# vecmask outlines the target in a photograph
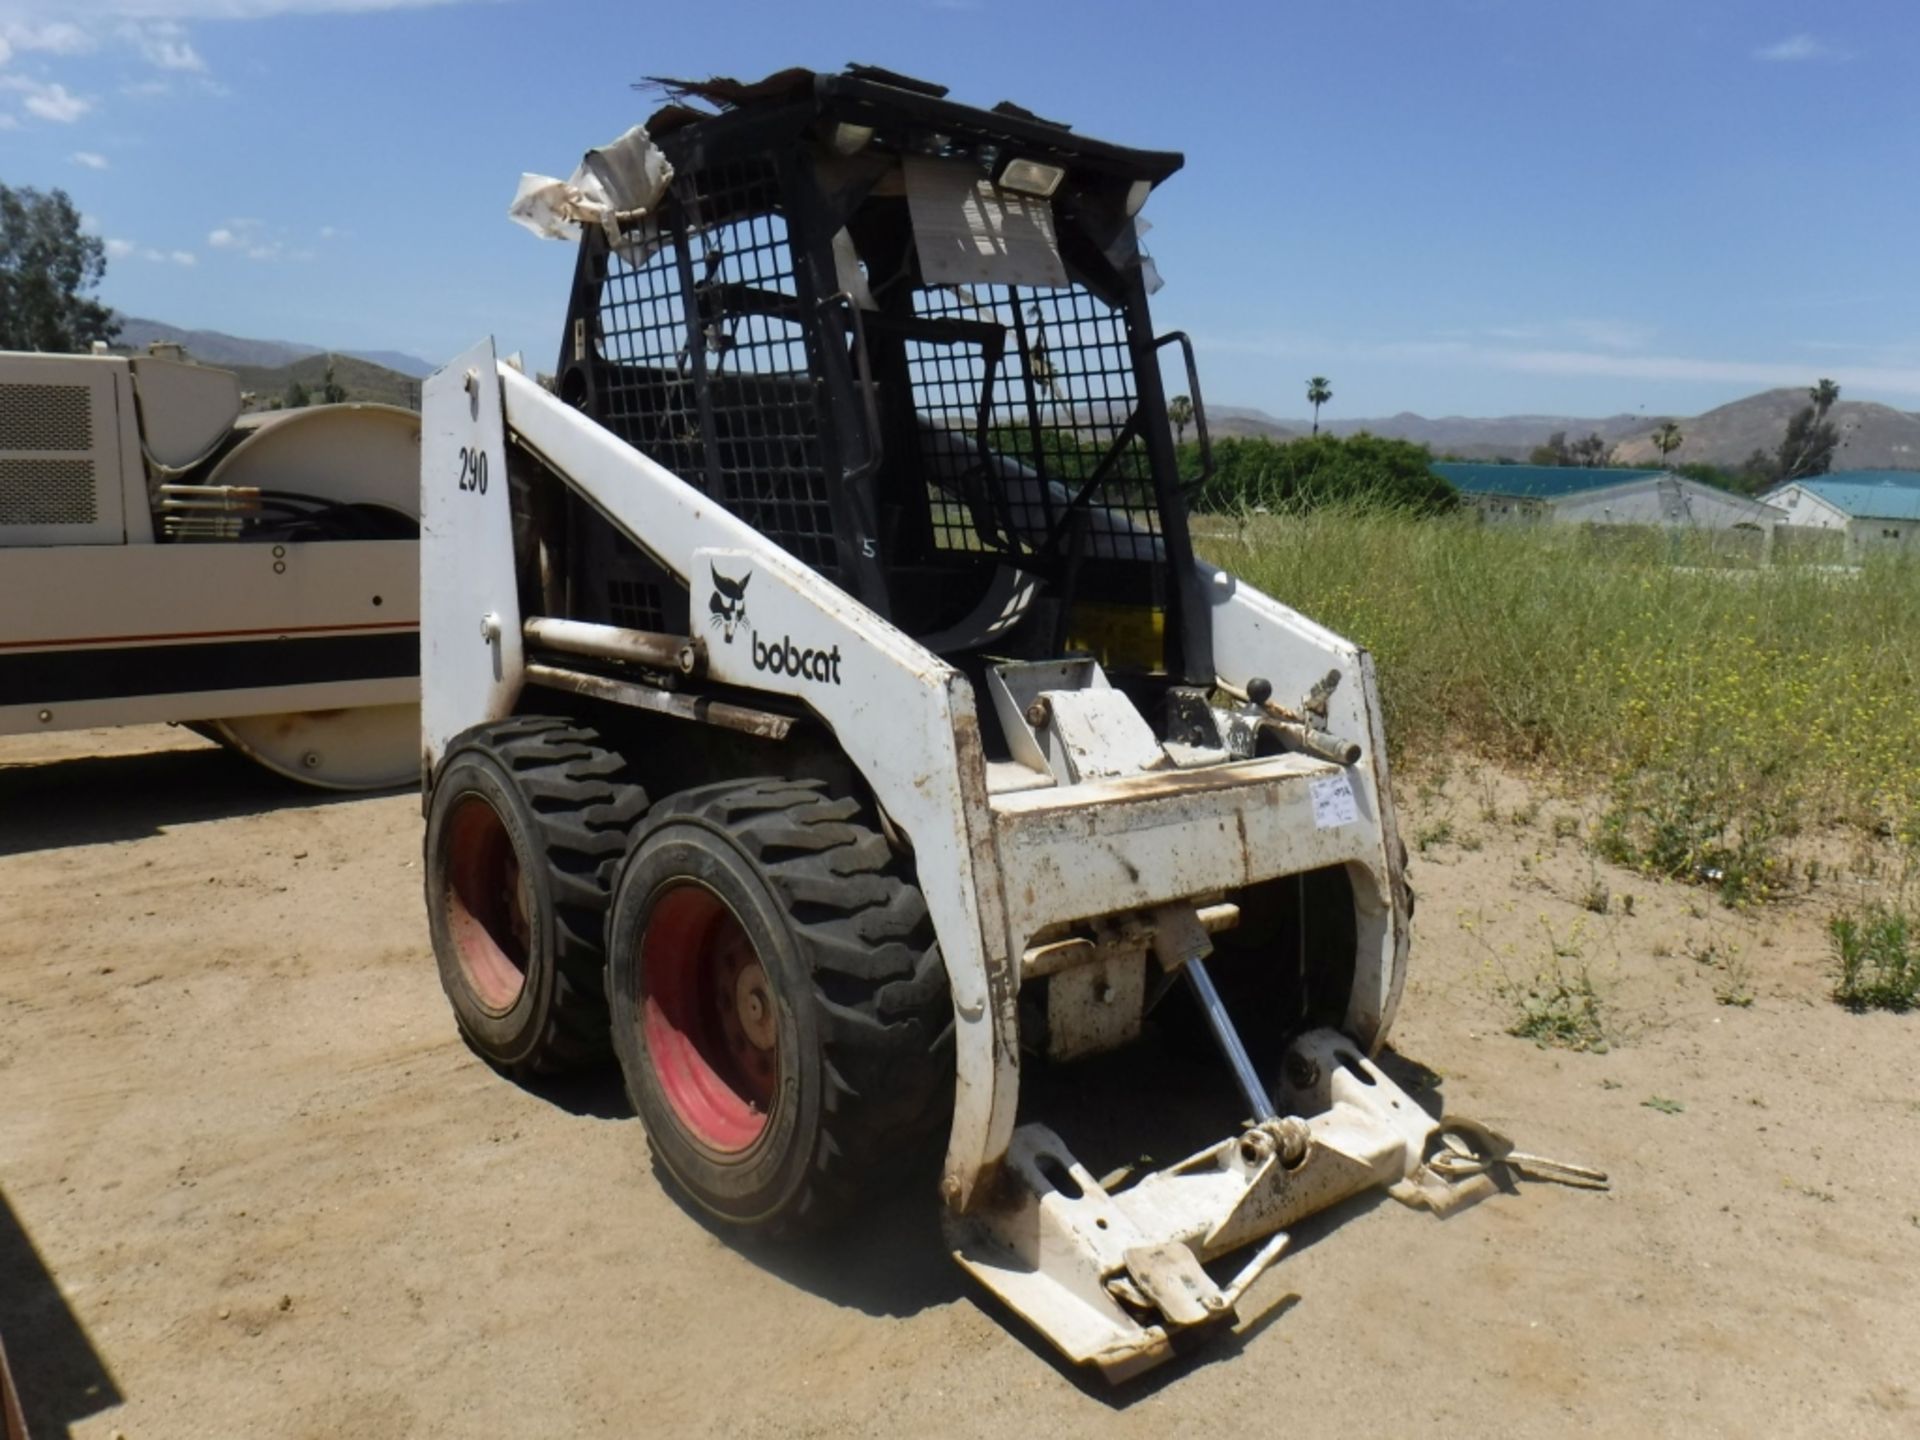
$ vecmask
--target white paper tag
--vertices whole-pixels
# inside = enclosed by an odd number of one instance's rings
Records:
[[[1311,782],[1310,790],[1316,829],[1325,829],[1356,822],[1359,817],[1357,803],[1348,776],[1345,772]]]

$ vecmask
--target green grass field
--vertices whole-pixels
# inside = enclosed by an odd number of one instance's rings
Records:
[[[1920,560],[1883,559],[1856,570],[1798,565],[1763,568],[1664,532],[1594,535],[1573,527],[1510,527],[1320,509],[1295,518],[1195,519],[1197,546],[1213,560],[1375,652],[1393,746],[1415,766],[1463,753],[1511,762],[1546,762],[1562,773],[1607,787],[1614,798],[1601,848],[1663,873],[1720,876],[1732,900],[1768,891],[1780,840],[1813,825],[1852,825],[1920,852]]]

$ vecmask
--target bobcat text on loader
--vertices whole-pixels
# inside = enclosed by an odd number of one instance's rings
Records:
[[[562,180],[523,179],[514,216],[580,246],[552,394],[479,344],[425,386],[422,612],[427,904],[441,978],[468,1042],[502,1068],[565,1066],[614,1051],[660,1163],[696,1205],[740,1229],[798,1233],[833,1221],[940,1135],[947,1233],[957,1261],[1068,1356],[1121,1380],[1223,1326],[1302,1217],[1372,1187],[1442,1212],[1489,1192],[1499,1166],[1595,1184],[1604,1177],[1517,1154],[1484,1128],[1436,1120],[1373,1063],[1403,992],[1411,905],[1392,809],[1374,668],[1367,653],[1193,555],[1160,368],[1169,345],[1183,357],[1204,470],[1208,437],[1187,337],[1153,334],[1137,212],[1182,157],[1100,143],[1013,105],[965,108],[936,86],[863,66],[835,75],[789,70],[756,84],[665,82],[667,106]],[[1017,1121],[1022,1071],[1147,1042],[1164,1026],[1218,1045],[1216,1139],[1165,1169],[1102,1183],[1044,1121]]]

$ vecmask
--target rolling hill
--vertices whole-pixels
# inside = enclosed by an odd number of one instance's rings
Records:
[[[418,410],[420,403],[420,381],[376,363],[342,354],[313,354],[286,364],[268,366],[231,364],[221,367],[231,369],[239,378],[242,391],[255,397],[249,408],[269,408],[269,401],[283,397],[290,383],[296,380],[308,389],[314,402],[318,404],[329,360],[333,364],[335,381],[346,391],[348,400],[377,402]]]
[[[1390,416],[1352,419],[1321,415],[1320,432],[1344,437],[1362,432],[1429,445],[1436,455],[1453,455],[1465,459],[1523,459],[1554,432],[1563,430],[1571,440],[1596,432],[1610,442],[1624,440],[1658,424],[1638,415],[1617,415],[1600,419],[1549,415],[1518,415],[1499,417],[1426,417],[1409,411]],[[1208,406],[1211,433],[1217,436],[1257,436],[1279,440],[1311,433],[1311,419],[1282,419],[1254,407]]]
[[[284,367],[302,359],[326,353],[324,347],[296,342],[238,337],[211,330],[187,329],[159,321],[119,314],[121,329],[116,344],[140,352],[155,342],[181,344],[193,358],[204,363],[228,368],[245,367],[265,368]],[[415,356],[394,350],[341,350],[333,353],[371,363],[416,380],[426,377],[436,367]]]
[[[1809,403],[1805,388],[1785,388],[1764,392],[1678,422],[1683,437],[1680,447],[1668,457],[1670,463],[1701,462],[1723,466],[1737,465],[1757,449],[1771,452],[1778,447],[1791,417]],[[1840,434],[1832,465],[1833,470],[1878,469],[1920,469],[1920,416],[1876,403],[1841,400],[1829,413]],[[1619,464],[1659,464],[1659,452],[1650,439],[1651,425],[1617,443],[1613,458]]]
[[[1350,419],[1321,416],[1321,432],[1344,436],[1363,432],[1426,444],[1437,455],[1479,460],[1523,460],[1555,432],[1564,432],[1570,441],[1596,432],[1613,447],[1611,463],[1622,465],[1659,465],[1660,455],[1650,436],[1662,422],[1672,417],[1682,431],[1682,445],[1668,457],[1672,463],[1702,462],[1731,469],[1757,449],[1771,452],[1779,446],[1791,417],[1808,403],[1805,388],[1783,388],[1752,395],[1693,417],[1619,414],[1600,418],[1559,415],[1517,415],[1494,417],[1428,417],[1409,412],[1383,417]],[[1877,403],[1841,400],[1831,412],[1841,437],[1833,461],[1833,469],[1920,469],[1920,415]],[[1214,435],[1261,435],[1280,440],[1310,432],[1311,421],[1278,418],[1259,409],[1221,406],[1208,409]]]

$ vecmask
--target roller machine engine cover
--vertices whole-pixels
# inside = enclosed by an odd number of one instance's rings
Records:
[[[389,405],[341,404],[246,415],[235,375],[157,350],[140,356],[0,353],[0,630],[0,736],[151,722],[185,723],[286,777],[327,789],[377,789],[408,783],[418,775],[418,415]]]

